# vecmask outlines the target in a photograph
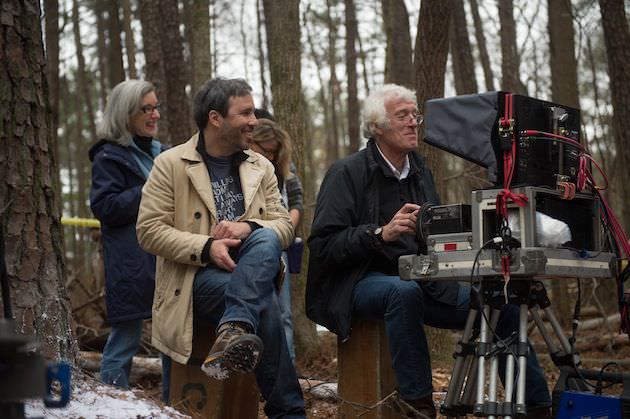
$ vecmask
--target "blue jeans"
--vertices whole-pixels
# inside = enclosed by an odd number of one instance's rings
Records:
[[[279,293],[278,298],[279,303],[282,316],[282,321],[284,328],[289,354],[293,363],[295,364],[295,354],[293,338],[293,329],[291,309],[291,275],[288,268],[288,260],[287,251],[282,251],[282,257],[285,263],[286,268],[284,281]]]
[[[250,325],[265,344],[260,363],[255,371],[257,382],[262,395],[266,401],[265,412],[269,418],[305,418],[304,401],[294,366],[289,355],[275,285],[275,279],[279,271],[279,261],[281,254],[280,244],[276,234],[272,229],[260,228],[252,232],[243,242],[238,252],[236,269],[231,273],[210,265],[199,270],[195,277],[193,287],[193,309],[195,318],[219,325],[228,322],[244,322]]]
[[[111,325],[111,331],[103,351],[100,374],[102,383],[109,384],[123,388],[129,388],[129,378],[133,357],[137,352],[139,348],[142,332],[143,318],[136,319],[117,323]]]
[[[422,289],[417,282],[400,280],[399,276],[389,276],[376,272],[370,272],[356,284],[353,293],[353,304],[355,315],[363,317],[384,319],[393,366],[402,399],[418,399],[426,396],[433,392],[430,356],[423,324],[434,327],[448,329],[463,329],[468,316],[470,299],[470,287],[464,285],[460,286],[456,307],[443,304],[424,294]],[[537,358],[530,345],[526,374],[526,403],[528,407],[551,406],[551,401],[544,373],[538,362]],[[496,329],[498,337],[507,338],[514,330],[518,331],[519,317],[519,308],[514,305],[505,305],[502,310]]]

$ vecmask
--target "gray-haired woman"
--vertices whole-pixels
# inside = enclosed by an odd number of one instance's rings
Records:
[[[166,148],[156,138],[160,116],[159,105],[154,86],[150,82],[139,80],[128,80],[118,84],[110,93],[99,129],[99,141],[89,150],[89,158],[93,162],[90,201],[92,211],[101,224],[105,271],[105,285],[107,310],[111,331],[104,349],[101,370],[101,381],[128,389],[132,358],[139,349],[143,320],[151,317],[154,287],[155,257],[141,249],[137,240],[135,227],[141,196],[141,190],[153,165],[153,159]]]

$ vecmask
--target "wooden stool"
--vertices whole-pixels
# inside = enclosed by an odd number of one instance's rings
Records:
[[[205,375],[200,368],[215,338],[214,329],[207,324],[195,325],[192,355],[187,365],[180,364],[173,361],[171,366],[170,401],[172,406],[195,418],[214,419],[256,419],[258,415],[258,409],[259,393],[254,374],[235,374],[227,380],[223,381],[214,380]]]
[[[391,403],[380,405],[367,413],[368,409],[350,404],[355,403],[367,407],[375,404],[386,397],[395,390],[397,386],[391,362],[384,322],[379,320],[354,319],[351,337],[345,344],[338,339],[338,372],[339,376],[338,385],[339,396],[343,400],[338,412],[341,418],[356,418],[360,413],[362,419],[379,419],[400,418],[399,414],[394,410]]]

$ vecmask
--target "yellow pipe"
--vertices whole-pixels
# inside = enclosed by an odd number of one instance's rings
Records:
[[[96,219],[87,218],[69,217],[61,217],[61,222],[63,225],[83,227],[96,228],[100,228],[100,221]]]

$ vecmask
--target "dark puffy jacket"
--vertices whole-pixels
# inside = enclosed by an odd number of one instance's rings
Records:
[[[136,235],[136,223],[141,196],[141,190],[146,180],[134,159],[125,147],[109,141],[102,140],[89,149],[89,158],[93,162],[92,173],[92,183],[90,193],[90,206],[95,216],[101,223],[105,276],[106,302],[109,322],[113,323],[135,319],[151,317],[151,313],[155,281],[155,257],[140,248]]]
[[[378,152],[371,139],[366,148],[333,164],[324,178],[318,196],[314,218],[308,243],[310,251],[308,276],[306,290],[306,311],[309,318],[345,339],[350,335],[352,315],[352,294],[354,286],[365,274],[373,256],[379,250],[373,236],[367,233],[377,227],[379,194],[379,178],[383,173],[374,155]],[[438,203],[439,199],[431,172],[425,166],[423,156],[413,151],[409,156],[411,169],[410,180],[415,185],[414,192],[418,205],[427,202]],[[457,283],[429,281],[421,283],[424,292],[438,301],[451,305],[456,305],[458,287]]]

